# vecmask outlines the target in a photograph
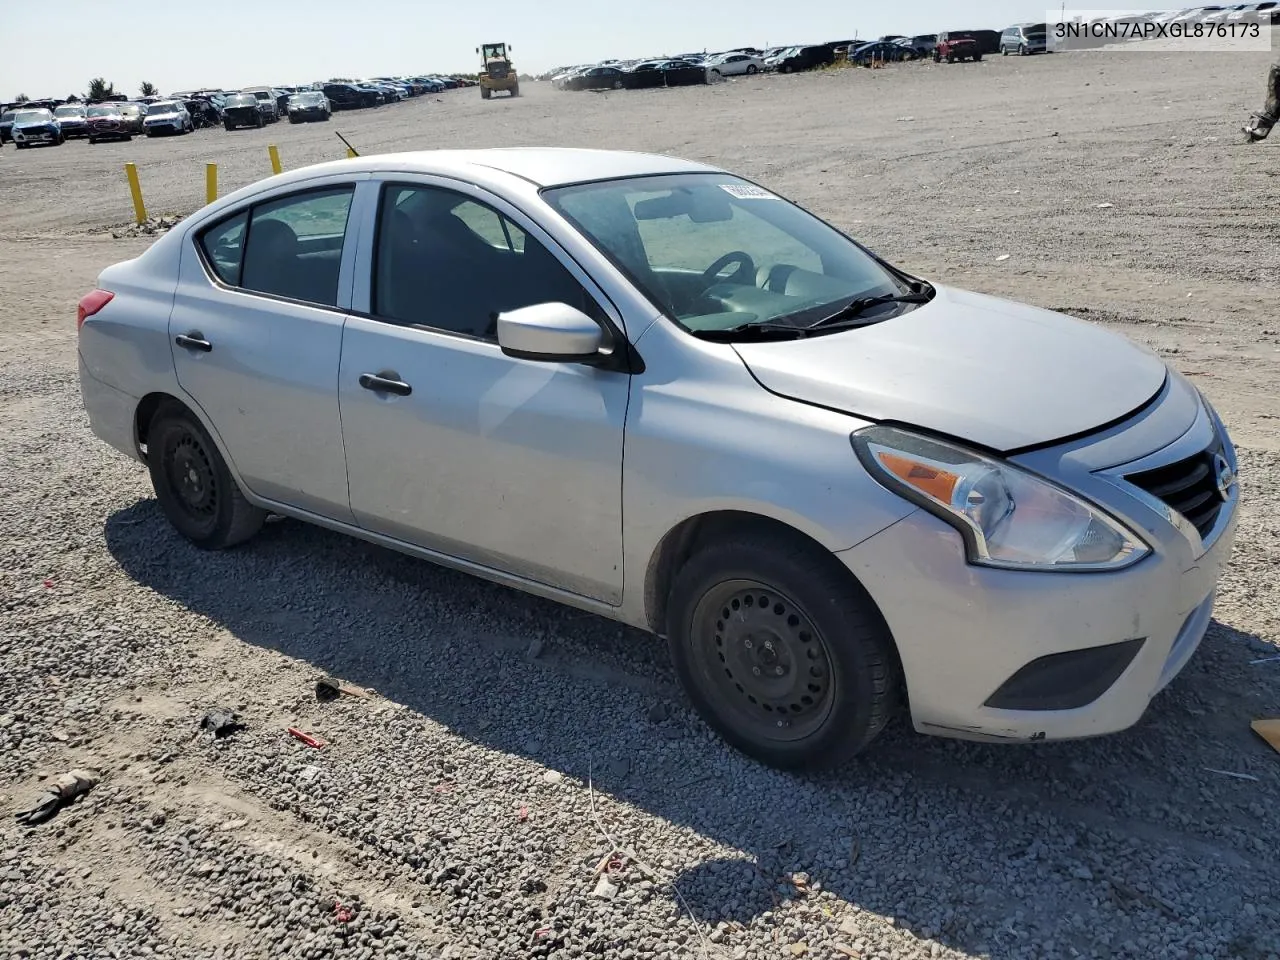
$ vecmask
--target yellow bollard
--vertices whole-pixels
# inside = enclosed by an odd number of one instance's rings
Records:
[[[272,168],[274,174],[279,175],[282,171],[281,163],[276,145],[269,145],[268,150]]]
[[[148,219],[144,203],[136,166],[133,162],[125,163],[125,170],[131,192],[137,224],[142,224]]]
[[[217,193],[218,171],[216,163],[206,163],[206,203],[211,205],[217,198]]]
[[[352,149],[348,147],[346,157],[349,158],[353,158],[357,157],[357,153]]]

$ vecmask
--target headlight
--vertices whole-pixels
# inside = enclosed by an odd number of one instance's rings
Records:
[[[1072,572],[1111,571],[1133,565],[1151,551],[1136,534],[1094,506],[1046,480],[1014,466],[952,444],[889,427],[874,426],[852,435],[853,446],[864,466],[883,485],[922,507],[956,528],[964,538],[969,563],[1011,569]]]

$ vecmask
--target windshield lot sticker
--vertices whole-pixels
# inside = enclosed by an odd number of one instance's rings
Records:
[[[778,197],[759,187],[751,185],[733,184],[720,184],[721,189],[737,199],[759,199],[778,200]]]

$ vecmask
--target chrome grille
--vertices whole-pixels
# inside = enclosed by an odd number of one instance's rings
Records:
[[[1198,530],[1203,539],[1211,531],[1225,502],[1219,489],[1216,459],[1222,452],[1221,440],[1216,438],[1210,446],[1192,456],[1165,466],[1127,475],[1126,479],[1178,512]]]

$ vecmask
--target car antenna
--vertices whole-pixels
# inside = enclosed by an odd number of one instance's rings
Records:
[[[351,155],[358,157],[359,153],[352,146],[341,133],[334,131],[338,137],[346,146],[350,152]]]

